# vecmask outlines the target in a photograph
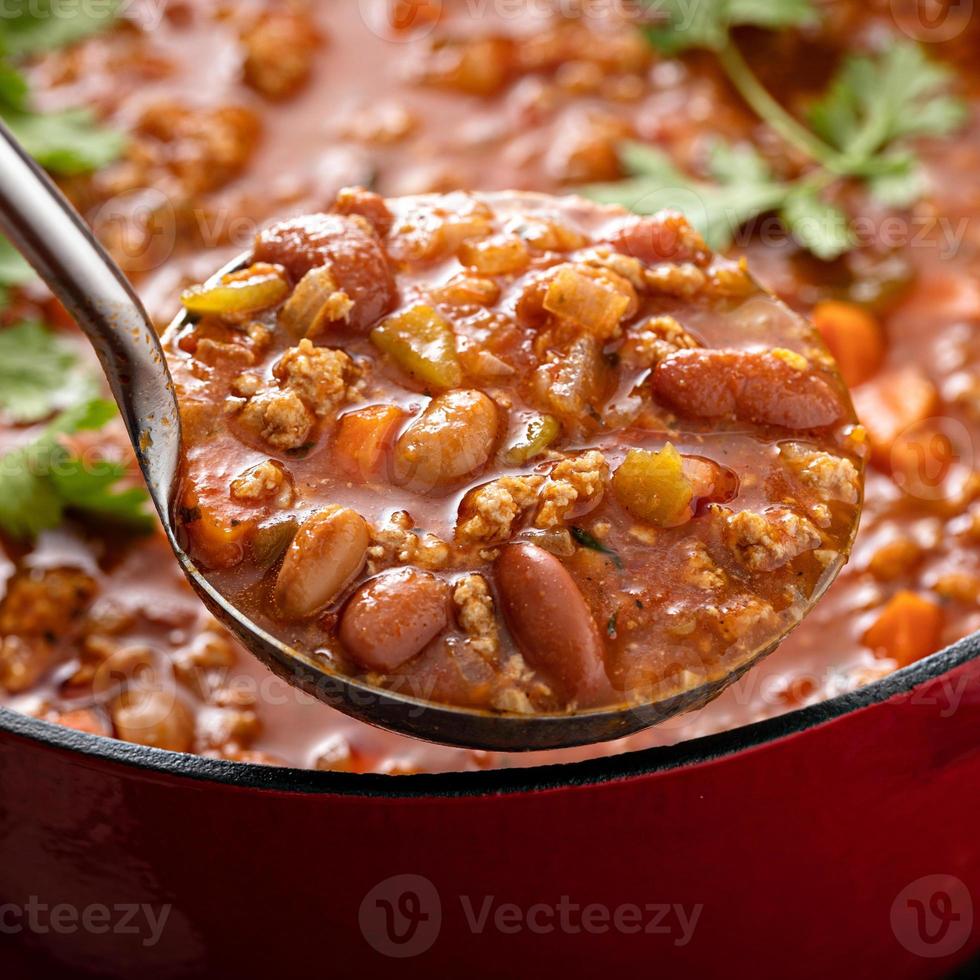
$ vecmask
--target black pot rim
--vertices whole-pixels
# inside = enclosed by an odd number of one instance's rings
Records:
[[[316,795],[341,795],[370,798],[483,796],[516,794],[600,784],[714,761],[809,730],[861,709],[910,693],[915,687],[980,657],[980,630],[925,659],[852,692],[758,722],[666,746],[632,751],[584,761],[502,769],[410,775],[360,774],[271,766],[214,759],[142,746],[99,735],[88,734],[0,707],[0,731],[51,747],[145,771],[198,781],[223,784],[243,789]]]

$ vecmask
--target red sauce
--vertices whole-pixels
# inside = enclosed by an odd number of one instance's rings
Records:
[[[853,393],[876,443],[862,524],[850,564],[810,617],[770,658],[709,707],[622,742],[550,755],[494,756],[413,742],[360,726],[281,684],[215,630],[202,630],[203,617],[158,539],[121,544],[69,528],[43,537],[31,551],[4,545],[20,577],[40,583],[43,596],[74,596],[80,610],[71,622],[57,619],[55,643],[24,612],[39,597],[22,594],[15,610],[10,577],[0,623],[5,665],[35,662],[9,639],[28,636],[43,665],[33,682],[3,689],[2,703],[97,730],[211,754],[369,771],[423,771],[568,760],[661,744],[718,731],[833,696],[879,677],[980,626],[980,516],[973,446],[980,433],[980,340],[975,176],[980,158],[974,27],[931,52],[952,62],[974,111],[958,136],[922,150],[931,184],[926,202],[910,216],[858,202],[870,231],[866,245],[831,265],[817,263],[790,243],[747,242],[750,269],[791,307],[806,315],[828,298],[855,304],[871,315],[884,344],[881,359]],[[172,314],[179,287],[210,275],[225,248],[229,257],[249,247],[257,227],[277,217],[323,210],[343,185],[368,184],[384,196],[456,189],[557,191],[618,176],[615,146],[624,135],[655,142],[683,166],[695,166],[704,135],[758,138],[757,122],[704,59],[658,62],[632,30],[601,21],[554,22],[544,13],[507,18],[488,5],[474,17],[461,2],[445,21],[402,35],[361,18],[362,4],[317,5],[312,15],[320,43],[302,46],[307,63],[286,80],[262,78],[261,46],[251,34],[275,5],[201,3],[171,4],[162,23],[151,32],[122,29],[41,60],[33,71],[47,106],[91,103],[135,135],[129,157],[91,179],[73,180],[68,188],[134,278],[162,325]],[[796,106],[839,55],[880,31],[894,31],[886,3],[839,3],[817,37],[773,42],[756,58],[787,103]],[[93,672],[123,648],[122,684],[143,646],[166,689],[187,708],[169,727],[134,711],[108,711],[114,688],[93,697]],[[917,390],[918,415],[895,424],[896,391]],[[45,577],[43,568],[79,570],[97,583],[94,599],[80,581]],[[7,430],[4,446],[25,438],[25,432]],[[883,637],[914,636],[916,643],[882,642]]]

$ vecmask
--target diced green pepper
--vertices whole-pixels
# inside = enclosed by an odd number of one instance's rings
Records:
[[[691,518],[690,504],[693,496],[692,484],[683,469],[683,458],[670,442],[657,452],[640,449],[630,449],[625,459],[613,475],[612,486],[616,497],[635,517],[662,527],[669,527],[684,523]]]
[[[545,451],[560,435],[560,424],[552,415],[532,415],[526,421],[523,431],[503,453],[502,459],[508,466],[519,466]]]
[[[281,267],[266,263],[258,263],[245,269],[223,276],[218,283],[192,286],[181,293],[181,302],[188,311],[195,314],[240,315],[253,314],[272,307],[281,302],[290,291],[285,272]]]
[[[381,351],[387,354],[404,370],[422,382],[437,388],[446,389],[457,387],[462,382],[463,372],[456,351],[455,336],[451,327],[432,307],[419,304],[388,318],[371,332],[371,340]]]

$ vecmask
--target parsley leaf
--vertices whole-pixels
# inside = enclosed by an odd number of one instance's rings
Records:
[[[15,538],[32,537],[61,523],[66,511],[76,511],[85,516],[126,526],[138,531],[146,531],[153,527],[152,516],[146,506],[148,496],[145,489],[135,487],[116,491],[115,486],[127,473],[125,465],[112,461],[89,462],[74,456],[59,440],[58,436],[99,428],[116,415],[114,403],[92,398],[64,412],[49,425],[35,441],[0,457],[0,529]]]
[[[626,180],[614,183],[593,185],[584,189],[586,196],[604,203],[618,203],[640,214],[652,214],[664,208],[681,210],[714,249],[727,248],[740,227],[755,216],[777,208],[787,195],[786,186],[774,179],[767,165],[750,145],[734,146],[719,140],[712,147],[709,168],[716,182],[698,180],[684,173],[660,150],[633,142],[622,144],[620,151],[622,160],[630,175]]]
[[[944,136],[955,130],[966,120],[966,109],[963,103],[946,92],[953,74],[945,67],[930,61],[919,46],[910,41],[896,42],[878,56],[853,55],[846,59],[823,97],[810,108],[809,121],[819,135],[853,161],[855,168],[866,163],[884,148],[904,139],[919,136]]]
[[[121,0],[86,0],[85,4],[74,0],[5,0],[3,15],[0,21],[0,47],[7,55],[18,56],[29,55],[58,48],[82,39],[107,28],[120,14]]]
[[[47,113],[24,112],[0,106],[0,114],[14,135],[27,151],[44,168],[55,173],[68,176],[91,172],[105,166],[118,158],[125,145],[125,138],[121,133],[99,125],[89,109],[79,108]]]
[[[717,51],[725,47],[729,39],[729,31],[735,26],[750,25],[772,29],[806,25],[815,22],[816,13],[811,0],[649,0],[648,5],[656,23],[645,30],[649,40],[664,53],[672,55],[691,48],[706,48]]]
[[[964,104],[948,93],[952,72],[928,59],[920,47],[909,41],[896,41],[885,51],[872,55],[853,55],[845,60],[825,94],[809,110],[810,129],[794,117],[765,89],[731,39],[730,30],[742,24],[773,29],[807,25],[815,19],[816,9],[809,0],[647,0],[657,23],[645,30],[651,42],[670,55],[692,48],[710,49],[742,98],[772,130],[811,160],[814,166],[793,181],[780,180],[752,146],[716,143],[706,169],[709,180],[696,179],[680,171],[662,151],[635,143],[623,143],[620,152],[626,180],[584,188],[586,195],[606,203],[617,203],[644,214],[670,206],[682,211],[715,249],[727,248],[739,226],[764,213],[775,211],[799,244],[821,259],[832,260],[855,245],[846,214],[826,197],[827,187],[838,181],[860,181],[875,198],[890,207],[908,207],[921,197],[926,185],[916,156],[905,144],[912,137],[943,136],[961,126],[967,116]]]
[[[36,277],[32,268],[8,239],[0,235],[0,308],[7,304],[7,291],[9,287],[23,285],[31,281]]]
[[[98,169],[118,158],[126,142],[121,134],[99,125],[94,115],[87,108],[73,108],[47,113],[36,112],[32,109],[28,81],[9,59],[67,44],[110,24],[119,10],[115,0],[89,0],[85,5],[73,0],[5,0],[6,5],[0,23],[0,100],[0,116],[29,153],[46,169],[59,174],[74,175]]]
[[[0,409],[15,423],[37,422],[82,399],[94,397],[98,388],[94,376],[80,365],[73,349],[63,339],[36,321],[25,321],[0,331]]]

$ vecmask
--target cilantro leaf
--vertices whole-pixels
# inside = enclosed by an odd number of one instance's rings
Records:
[[[64,46],[105,29],[119,16],[122,0],[86,0],[85,4],[74,0],[5,0],[3,16],[0,20],[0,49],[9,56],[30,55]]]
[[[35,441],[0,457],[0,529],[17,538],[32,537],[59,524],[67,511],[76,511],[83,516],[123,525],[137,531],[146,531],[152,527],[152,515],[147,508],[148,495],[143,488],[135,487],[117,490],[115,485],[127,474],[126,466],[112,461],[87,462],[75,456],[59,441],[59,436],[89,429],[98,429],[116,414],[113,403],[93,398],[65,412],[49,425]]]
[[[922,197],[926,191],[928,183],[915,155],[907,151],[880,156],[876,162],[875,172],[869,174],[866,179],[869,192],[884,205],[899,208],[909,207]]]
[[[52,484],[41,475],[49,466],[48,453],[39,451],[39,446],[33,445],[4,454],[0,459],[0,528],[10,536],[19,539],[33,537],[42,531],[56,526],[62,521],[63,507],[57,491]]]
[[[122,463],[106,460],[86,463],[76,457],[66,456],[51,474],[51,480],[64,508],[81,511],[87,516],[144,529],[152,526],[151,518],[146,509],[147,493],[141,486],[121,490],[115,490],[116,484],[127,475],[127,467]]]
[[[816,9],[811,0],[647,0],[654,25],[645,29],[650,42],[671,55],[696,47],[713,51],[720,67],[745,102],[770,129],[811,161],[811,167],[793,181],[780,181],[752,146],[716,145],[707,168],[711,180],[697,180],[683,173],[660,151],[630,143],[623,146],[620,154],[627,177],[622,182],[584,188],[584,193],[602,202],[620,204],[646,214],[667,206],[681,210],[716,250],[729,246],[738,227],[760,214],[775,211],[800,244],[821,259],[832,260],[855,245],[845,213],[824,197],[824,189],[840,181],[861,182],[872,196],[889,207],[908,207],[922,196],[926,184],[915,155],[903,144],[912,137],[947,135],[963,123],[967,114],[963,102],[949,94],[952,71],[931,61],[917,44],[900,39],[880,55],[852,55],[844,61],[824,96],[811,105],[808,129],[764,87],[730,35],[733,28],[744,25],[773,29],[804,26],[816,20]]]
[[[56,418],[46,429],[46,435],[67,435],[85,431],[96,431],[100,429],[115,417],[117,412],[115,404],[111,401],[99,398],[92,398],[71,407]]]
[[[742,25],[752,25],[767,28],[779,28],[808,25],[816,19],[816,12],[811,0],[708,0],[648,0],[648,6],[656,23],[645,30],[649,40],[664,53],[671,54],[694,48],[704,48],[717,51],[728,45],[730,29]]]
[[[94,396],[97,386],[94,376],[81,366],[73,350],[63,339],[36,321],[25,321],[0,331],[0,409],[16,423],[37,422],[83,397],[90,398]]]
[[[69,176],[93,171],[105,166],[118,158],[125,145],[125,137],[120,133],[99,125],[89,109],[78,108],[49,113],[38,113],[0,108],[0,113],[11,131],[31,156],[47,170]]]
[[[716,182],[701,181],[685,174],[661,150],[633,142],[621,145],[621,159],[631,177],[621,182],[594,185],[584,188],[585,195],[600,202],[620,204],[639,214],[651,214],[668,207],[681,211],[714,249],[723,249],[730,245],[738,229],[748,220],[780,206],[786,194],[786,186],[775,179],[768,167],[755,150],[749,145],[734,146],[718,140],[711,149],[709,168]]]
[[[854,238],[848,226],[848,216],[840,209],[822,198],[814,188],[803,185],[788,193],[779,212],[781,220],[799,244],[821,259],[832,260],[854,246]]]
[[[31,281],[35,278],[34,270],[8,239],[0,235],[0,308],[7,304],[7,294],[9,287],[23,285]]]
[[[860,161],[869,158],[891,144],[916,136],[942,136],[954,131],[967,118],[964,102],[946,93],[953,74],[948,69],[929,60],[917,43],[907,41],[893,43],[886,51],[876,56],[853,55],[846,59],[823,97],[810,107],[809,122],[821,137],[844,153]]]
[[[45,113],[32,110],[28,80],[7,58],[0,58],[0,116],[27,151],[45,168],[56,173],[70,176],[98,169],[115,160],[123,150],[125,140],[122,134],[100,125],[88,108],[72,108]],[[5,55],[19,55],[67,43],[104,26],[116,16],[107,14],[111,0],[93,0],[82,6],[75,0],[6,0],[8,6],[0,20],[0,51]]]
[[[0,59],[0,104],[9,110],[22,111],[27,109],[29,98],[29,86],[25,76],[7,61]]]

